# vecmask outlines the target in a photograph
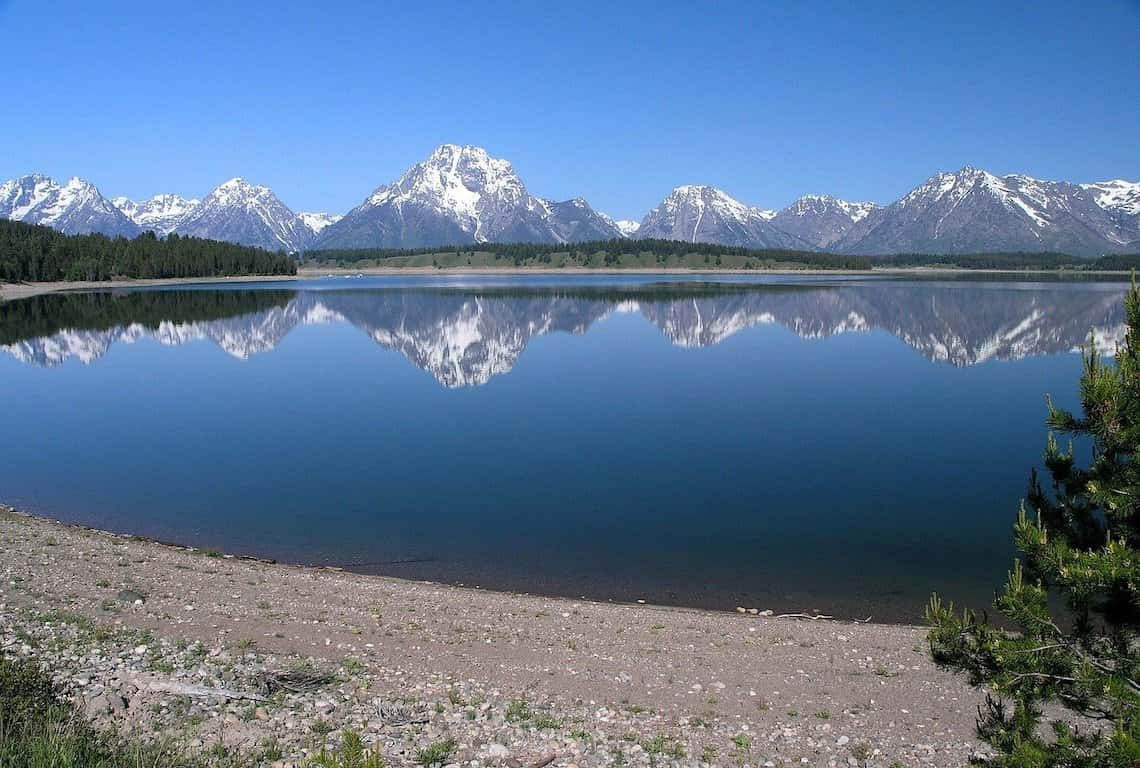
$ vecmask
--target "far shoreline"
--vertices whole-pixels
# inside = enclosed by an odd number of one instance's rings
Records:
[[[784,276],[891,277],[987,275],[1082,277],[1119,277],[1122,282],[1130,279],[1132,272],[1123,270],[1004,269],[973,269],[949,267],[892,267],[867,270],[783,269],[750,270],[736,269],[641,268],[521,267],[481,267],[459,268],[370,266],[358,268],[336,267],[317,269],[309,267],[302,268],[294,275],[259,275],[147,279],[117,279],[105,281],[74,281],[7,283],[0,282],[0,302],[16,300],[44,294],[61,292],[194,285],[287,282],[325,277],[423,275],[462,276],[591,275],[617,276],[624,275],[755,276],[763,275]]]

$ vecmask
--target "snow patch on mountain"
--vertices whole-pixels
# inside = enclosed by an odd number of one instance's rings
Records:
[[[802,196],[780,213],[785,215],[796,216],[808,216],[815,215],[832,210],[838,211],[849,218],[852,223],[856,223],[862,220],[880,206],[872,202],[851,202],[828,195],[809,194]]]
[[[646,215],[637,231],[637,237],[679,240],[690,242],[717,243],[755,248],[806,248],[810,246],[801,239],[782,230],[772,224],[775,214],[742,203],[721,190],[706,185],[684,185],[674,189],[661,203]]]
[[[21,221],[51,197],[59,193],[60,185],[49,177],[37,173],[4,182],[0,187],[0,215],[13,220]]]
[[[324,229],[316,247],[422,247],[497,242],[559,243],[620,237],[620,231],[581,197],[559,202],[531,196],[509,161],[492,157],[482,147],[445,144],[435,149],[428,159],[411,167],[396,182],[379,187],[338,223]]]
[[[1096,199],[1128,194],[1124,186],[1098,191],[1085,185],[1043,180],[1022,174],[996,175],[968,165],[957,171],[938,173],[893,204],[874,213],[872,224],[837,244],[838,249],[852,253],[878,254],[907,252],[958,253],[1005,251],[1055,251],[1084,257],[1125,250],[1140,236],[1140,226],[1123,212],[1108,210]]]
[[[330,214],[326,212],[301,212],[297,214],[304,225],[316,235],[323,231],[326,227],[337,222],[343,217],[339,215]]]
[[[1140,182],[1131,182],[1119,179],[1109,181],[1081,184],[1082,188],[1093,192],[1097,204],[1107,210],[1119,211],[1126,214],[1140,216]]]
[[[300,251],[312,241],[313,233],[300,217],[290,209],[266,186],[252,184],[238,177],[224,182],[203,199],[174,230],[180,234],[227,241],[273,250]]]
[[[625,237],[634,237],[640,228],[640,222],[633,220],[623,219],[621,220],[614,220],[614,225]]]
[[[560,202],[531,195],[508,160],[492,157],[481,147],[443,144],[394,182],[380,187],[345,217],[318,212],[294,213],[267,188],[232,178],[201,201],[166,193],[139,202],[123,196],[108,201],[91,183],[76,177],[63,184],[39,173],[0,183],[0,217],[48,226],[72,235],[93,232],[130,237],[151,229],[163,236],[171,232],[295,252],[311,247],[419,247],[497,242],[561,243],[624,237],[658,238],[762,248],[775,247],[867,254],[910,252],[951,253],[1009,250],[1050,250],[1090,256],[1135,250],[1140,244],[1140,183],[1121,179],[1079,184],[1044,180],[1021,174],[997,175],[971,166],[935,175],[889,206],[847,201],[827,195],[806,195],[779,212],[747,205],[712,187],[692,185],[678,187],[640,221],[615,220],[595,210],[581,197]]]
[[[99,232],[114,236],[132,237],[138,234],[138,227],[99,192],[93,184],[75,176],[63,185],[44,175],[34,174],[7,181],[0,186],[0,217],[51,227],[67,234],[84,234]]]
[[[398,206],[408,202],[423,203],[455,218],[465,232],[470,232],[476,242],[486,242],[492,234],[494,215],[506,208],[519,207],[527,196],[527,191],[509,161],[491,157],[482,147],[445,144],[437,148],[427,160],[412,167],[394,185],[380,187],[367,199],[365,205],[375,207],[390,203]]]
[[[161,235],[170,234],[199,204],[201,200],[185,198],[175,194],[160,194],[146,200],[136,201],[126,197],[117,197],[112,201],[115,206],[144,231],[152,230]]]

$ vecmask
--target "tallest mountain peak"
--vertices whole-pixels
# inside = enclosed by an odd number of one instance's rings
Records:
[[[472,169],[478,172],[503,176],[514,176],[515,172],[509,160],[492,157],[483,147],[472,145],[442,144],[436,148],[426,160],[409,170],[405,177],[415,173],[417,169],[432,168],[444,173],[460,173]]]
[[[581,201],[552,202],[532,196],[508,160],[492,157],[484,148],[472,145],[442,144],[425,160],[411,167],[394,183],[377,188],[362,204],[321,233],[317,248],[396,247],[428,247],[493,242],[531,242],[548,243],[621,237],[621,231]]]
[[[490,155],[485,148],[475,145],[462,145],[451,143],[445,143],[438,146],[431,154],[431,159],[444,158],[448,158],[465,155],[471,157],[484,158],[489,158]]]

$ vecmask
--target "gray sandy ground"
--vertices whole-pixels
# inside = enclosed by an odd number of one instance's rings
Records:
[[[51,667],[92,717],[149,738],[171,735],[193,750],[249,754],[252,765],[301,765],[319,744],[338,745],[346,726],[357,730],[395,766],[416,764],[416,750],[450,738],[457,745],[446,763],[467,766],[603,765],[896,766],[961,766],[977,749],[973,717],[982,694],[928,661],[923,628],[774,618],[638,605],[619,605],[498,593],[239,559],[77,528],[0,509],[0,649],[7,654],[35,656]]]

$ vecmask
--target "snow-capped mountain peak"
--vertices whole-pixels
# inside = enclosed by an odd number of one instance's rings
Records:
[[[344,218],[322,213],[294,213],[267,187],[234,176],[200,201],[166,193],[140,202],[124,197],[107,200],[92,183],[76,176],[62,184],[43,174],[32,174],[0,183],[0,217],[44,225],[72,235],[92,232],[131,237],[149,229],[164,235],[172,232],[275,249],[450,246],[492,242],[565,243],[626,237],[657,238],[761,248],[819,249],[863,255],[915,252],[954,253],[1009,251],[1057,251],[1085,257],[1140,249],[1140,182],[1117,179],[1082,184],[1043,180],[1023,174],[997,175],[971,165],[934,175],[889,206],[847,201],[827,195],[806,195],[779,212],[756,208],[706,184],[675,187],[641,222],[616,221],[592,209],[582,196],[559,202],[530,194],[510,162],[472,145],[442,144],[390,184],[379,187]]]
[[[707,211],[742,222],[747,221],[750,216],[758,212],[720,190],[709,186],[701,185],[682,185],[674,189],[661,204],[665,211],[676,211],[688,206],[695,207],[700,218]],[[697,226],[700,222],[698,217],[692,239],[695,243]]]
[[[1092,192],[1098,205],[1107,210],[1118,211],[1127,215],[1140,216],[1140,182],[1132,182],[1121,179],[1107,181],[1081,184],[1082,188]]]
[[[956,172],[945,171],[937,173],[921,185],[912,190],[894,204],[900,207],[904,207],[924,201],[938,201],[949,195],[955,194],[964,195],[978,181],[979,171],[968,165]]]
[[[483,148],[470,145],[443,144],[435,149],[427,159],[411,167],[396,182],[379,187],[341,221],[326,228],[316,245],[321,248],[434,246],[486,242],[563,242],[616,237],[621,234],[579,197],[559,203],[531,195],[508,160],[493,157]]]
[[[998,175],[967,165],[958,171],[938,173],[880,213],[873,227],[860,238],[839,244],[850,251],[872,254],[907,252],[956,253],[988,251],[1054,251],[1083,255],[1094,255],[1124,248],[1140,236],[1139,228],[1125,216],[1105,209],[1090,186],[1043,180],[1022,174]]]
[[[617,220],[605,213],[601,212],[596,212],[597,216],[620,237],[627,238],[634,237],[641,223],[633,220]]]
[[[817,215],[833,211],[837,211],[848,217],[852,223],[857,223],[880,206],[872,202],[852,202],[840,199],[830,195],[809,194],[802,196],[784,210],[788,215],[799,216]]]
[[[235,177],[221,184],[194,207],[174,230],[181,234],[223,240],[274,250],[298,251],[308,246],[314,236],[309,227],[266,186],[252,184],[240,177]]]
[[[101,194],[92,183],[74,176],[64,186],[44,175],[33,174],[5,182],[0,187],[0,217],[51,227],[68,234],[82,234],[101,232],[108,235],[133,237],[139,233],[138,227]]]
[[[31,174],[9,180],[0,185],[0,215],[15,220],[22,220],[32,211],[51,197],[59,193],[60,185],[51,178],[41,174]]]
[[[936,175],[895,203],[901,208],[914,205],[923,206],[943,203],[951,205],[951,212],[958,207],[967,196],[975,192],[986,194],[1014,214],[1026,219],[1038,228],[1049,224],[1051,203],[1056,200],[1055,190],[1048,188],[1057,184],[1053,182],[1042,182],[1027,176],[1011,175],[1000,177],[986,171],[968,165],[956,172],[943,172]]]
[[[402,204],[408,201],[433,206],[437,211],[453,218],[463,231],[470,233],[476,242],[485,241],[491,236],[491,219],[505,207],[517,207],[527,196],[527,191],[508,160],[493,158],[482,147],[445,144],[435,149],[427,160],[412,167],[395,184],[377,189],[365,204],[377,207],[386,203]]]
[[[863,231],[869,224],[868,217],[880,209],[878,205],[868,202],[851,202],[829,195],[809,194],[801,197],[778,213],[773,220],[773,224],[811,244],[813,247],[827,249],[843,239],[852,237]]]
[[[136,201],[126,197],[116,197],[112,203],[144,231],[152,230],[161,235],[169,234],[181,223],[200,202],[196,199],[188,199],[175,194],[158,194],[146,200]]]
[[[314,235],[318,234],[330,225],[335,223],[344,217],[340,215],[330,214],[326,212],[301,212],[297,214],[306,227],[311,230]]]
[[[263,185],[253,185],[241,177],[234,177],[220,184],[207,199],[220,204],[231,205],[235,204],[250,205],[255,200],[272,193],[268,187]]]
[[[643,219],[637,231],[637,237],[717,243],[750,247],[804,248],[809,246],[797,237],[781,230],[771,223],[775,214],[742,203],[721,190],[707,185],[683,185],[672,190],[668,196]]]

